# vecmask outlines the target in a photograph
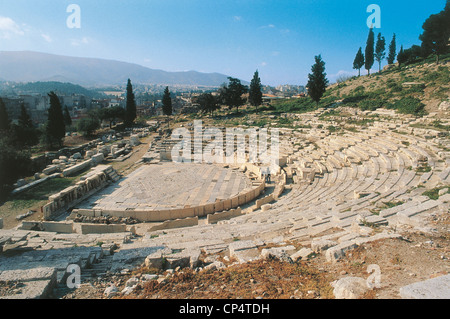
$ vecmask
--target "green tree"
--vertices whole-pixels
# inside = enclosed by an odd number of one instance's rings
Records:
[[[218,98],[217,98],[210,93],[205,93],[198,96],[197,101],[197,102],[200,106],[200,112],[204,114],[209,112],[212,115],[214,111],[220,108],[219,102]]]
[[[163,114],[169,116],[173,114],[172,101],[169,89],[169,87],[166,87],[163,94],[162,103]]]
[[[239,112],[239,107],[245,104],[245,99],[243,95],[248,92],[248,88],[244,85],[242,85],[240,80],[232,77],[228,77],[229,82],[227,86],[224,86],[221,90],[221,98],[224,104],[228,106],[230,110],[231,109],[236,108],[237,112]]]
[[[90,117],[80,119],[77,124],[77,130],[87,136],[92,136],[93,133],[99,128],[100,128],[100,122],[98,118],[94,116],[90,116]]]
[[[447,0],[446,6],[444,10],[437,14],[431,15],[424,23],[422,27],[424,31],[419,38],[422,42],[422,51],[425,56],[432,54],[436,54],[436,63],[439,64],[440,55],[447,53],[449,51],[448,46],[450,35],[450,1]]]
[[[262,96],[263,96],[262,92],[261,79],[260,81],[258,70],[256,70],[250,84],[249,95],[249,102],[251,105],[256,107],[256,108],[262,104]]]
[[[362,48],[360,47],[355,57],[353,64],[353,69],[358,69],[359,73],[358,76],[360,76],[360,71],[363,66],[364,66],[365,62],[365,58],[363,53],[362,52]]]
[[[46,143],[52,147],[56,144],[59,148],[63,143],[63,139],[65,135],[65,126],[63,113],[60,101],[58,96],[52,91],[48,95],[50,98],[50,107],[48,110],[48,119],[45,130]]]
[[[422,47],[417,45],[413,45],[411,48],[404,50],[404,54],[405,58],[407,64],[413,63],[418,59],[423,56],[423,52]]]
[[[4,200],[12,189],[12,186],[19,178],[24,177],[30,174],[30,167],[32,167],[32,163],[30,157],[30,153],[27,151],[19,149],[13,145],[8,136],[0,136],[0,149],[2,150],[0,153],[0,200]]]
[[[403,48],[403,46],[402,44],[399,52],[397,56],[397,60],[399,64],[399,66],[400,66],[405,63],[406,63],[407,59],[407,55],[406,57],[405,52]]]
[[[312,100],[319,104],[320,100],[325,92],[327,86],[329,82],[326,77],[325,68],[325,63],[322,59],[321,55],[317,55],[319,56],[315,56],[315,63],[312,67],[312,73],[308,75],[308,81],[307,85],[308,93]]]
[[[388,64],[393,64],[395,60],[396,56],[396,37],[395,32],[389,46],[389,53],[387,58]]]
[[[385,38],[380,34],[382,33],[378,33],[377,40],[375,48],[375,53],[374,55],[379,65],[379,72],[381,72],[381,63],[383,59],[384,61],[385,55],[385,51],[386,43]]]
[[[7,112],[6,107],[2,99],[0,97],[0,132],[3,134],[10,129],[10,122],[9,117]]]
[[[134,122],[137,116],[135,97],[134,92],[133,94],[133,89],[130,78],[128,79],[126,91],[127,91],[126,98],[125,120],[125,124],[127,127],[131,126]]]
[[[104,120],[109,121],[109,127],[112,128],[112,123],[116,121],[118,119],[124,119],[126,114],[125,109],[124,109],[120,106],[112,106],[114,107],[107,108],[103,108],[98,111],[98,115],[100,119],[100,120]]]
[[[365,68],[368,72],[368,75],[370,75],[370,71],[374,63],[374,50],[375,40],[374,35],[373,28],[370,28],[368,37],[365,50]]]
[[[28,146],[32,146],[37,144],[39,140],[38,135],[38,130],[34,126],[32,121],[26,109],[24,104],[22,102],[21,107],[21,112],[18,121],[18,125],[13,125],[13,129],[14,141],[19,147]]]
[[[65,106],[64,111],[64,122],[66,127],[68,127],[72,125],[72,120],[67,106]]]

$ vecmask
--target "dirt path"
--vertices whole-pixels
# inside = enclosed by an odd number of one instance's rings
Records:
[[[47,202],[49,196],[77,182],[80,178],[62,178],[46,182],[29,191],[30,196],[25,193],[19,195],[15,198],[7,201],[0,206],[0,218],[3,218],[4,229],[11,229],[19,225],[22,221],[17,220],[16,217],[31,211],[36,212],[22,220],[32,220],[34,221],[43,219],[43,215],[40,210]],[[131,156],[122,162],[105,161],[105,164],[111,165],[123,176],[127,175],[141,165],[137,163],[148,150],[149,143],[153,140],[153,136],[150,135],[141,139],[141,144],[135,147]],[[50,187],[48,191],[44,191],[48,188],[46,184],[50,183],[55,184],[54,187]],[[35,191],[38,190],[42,189],[41,195],[37,196]]]

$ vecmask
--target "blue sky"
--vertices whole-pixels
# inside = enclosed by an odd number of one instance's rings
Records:
[[[0,50],[9,51],[27,50],[74,56],[103,58],[135,63],[151,68],[172,71],[194,70],[204,72],[218,72],[250,81],[255,70],[259,70],[262,82],[269,85],[290,84],[305,85],[316,54],[321,54],[326,64],[328,77],[332,83],[340,74],[357,74],[352,68],[353,60],[359,47],[365,47],[368,31],[367,20],[371,13],[366,11],[369,4],[377,4],[381,10],[381,28],[374,30],[385,36],[388,46],[393,34],[397,33],[397,45],[406,47],[420,43],[418,37],[422,31],[421,26],[427,17],[444,9],[445,0],[420,1],[388,0],[299,0],[295,1],[275,0],[106,0],[0,0]],[[66,22],[70,14],[65,11],[70,4],[78,4],[81,10],[81,28],[68,28]]]

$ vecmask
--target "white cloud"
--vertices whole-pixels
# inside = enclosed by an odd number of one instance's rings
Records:
[[[267,24],[269,25],[261,26],[260,29],[264,29],[268,28],[271,29],[276,28],[276,26],[272,24]]]
[[[84,37],[80,39],[72,39],[71,41],[71,45],[74,46],[86,45],[91,43],[91,39],[87,37]]]
[[[52,38],[47,34],[42,33],[41,36],[45,41],[49,43],[53,42]]]
[[[262,66],[264,67],[267,66],[267,62],[262,62],[261,65]]]
[[[0,16],[0,38],[5,39],[9,39],[15,35],[23,36],[25,33],[16,22],[14,22],[11,18],[7,17]]]
[[[358,75],[358,72],[356,71],[351,71],[341,70],[334,74],[329,75],[329,79],[331,83],[332,83],[338,80],[339,79],[344,79],[350,77],[352,77]]]
[[[232,18],[236,21],[241,21],[242,20],[242,16],[235,16]]]

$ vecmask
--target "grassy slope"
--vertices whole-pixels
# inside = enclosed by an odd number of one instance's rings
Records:
[[[450,97],[450,72],[449,68],[450,58],[450,54],[443,57],[440,65],[436,65],[433,60],[429,59],[405,66],[399,67],[395,66],[388,70],[368,76],[352,77],[346,81],[329,86],[322,99],[319,104],[319,107],[327,107],[332,105],[337,102],[342,102],[342,106],[358,107],[364,109],[373,109],[381,107],[388,108],[397,108],[396,102],[398,101],[415,99],[424,104],[426,112],[435,112],[442,101],[447,101]],[[286,100],[275,103],[274,105],[277,110],[295,112],[308,111],[315,108],[315,104],[309,99],[302,99],[298,100]],[[410,82],[420,83],[422,85],[405,86],[403,85]]]

